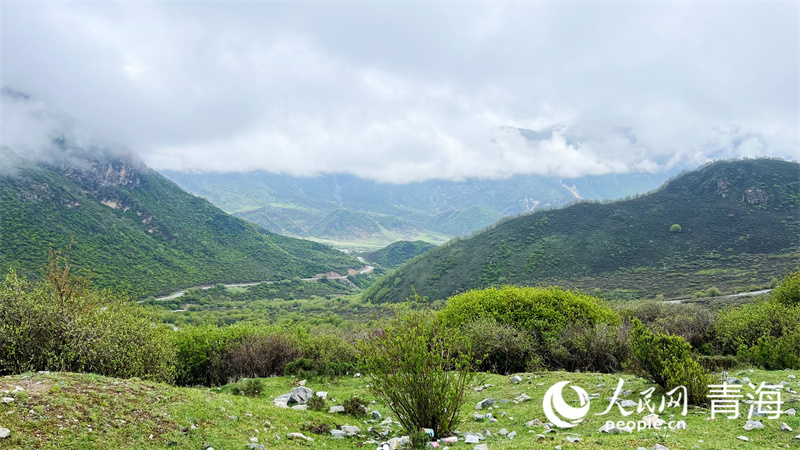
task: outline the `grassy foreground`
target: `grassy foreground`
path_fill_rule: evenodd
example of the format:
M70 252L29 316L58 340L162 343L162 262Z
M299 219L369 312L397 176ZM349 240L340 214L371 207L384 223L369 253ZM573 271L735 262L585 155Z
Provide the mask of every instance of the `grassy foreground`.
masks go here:
M253 398L230 395L230 386L219 388L179 388L163 384L103 377L89 374L54 373L50 374L26 374L0 378L1 396L15 398L12 403L0 403L0 426L11 430L10 437L0 440L0 448L59 448L179 448L202 449L206 443L216 449L245 449L254 437L268 449L323 448L338 449L355 448L371 438L366 431L371 426L383 429L379 424L347 415L276 408L270 398L289 392L298 380L287 377L267 378L262 396ZM480 392L471 391L463 412L464 421L458 429L462 432L492 432L485 442L490 449L552 449L559 444L564 449L652 448L657 442L671 449L719 449L796 448L800 443L795 437L800 433L800 417L784 415L778 420L762 419L765 429L743 431L746 418L731 420L719 416L711 421L709 409L690 407L686 418L687 430L646 430L611 435L598 432L607 420L623 420L617 407L605 416L594 415L605 410L619 379L619 375L583 373L544 372L521 374L523 382L514 385L507 376L483 375L482 383L495 385ZM544 426L525 427L525 422L536 419L546 422L542 404L545 391L557 381L568 381L601 398L592 400L589 414L582 424L568 430L559 430L536 440ZM328 406L341 405L346 398L356 394L369 402L373 400L365 388L369 378L343 377L337 380L310 379L306 385L314 390L328 391ZM788 378L789 373L800 377L800 371L744 371L732 371L731 376L748 377L754 382L791 382L782 393L783 409L800 409L800 397L786 390L800 391L798 380ZM336 440L328 434L320 436L300 429L308 421L336 425L358 425L363 436ZM488 397L498 400L491 412L499 420L495 423L474 421L472 416L476 402ZM638 393L652 386L645 380L624 374L625 388L635 392L626 398L638 402L642 396ZM290 432L301 432L315 440L311 442L286 438ZM520 403L501 403L501 399L511 400L525 392L533 399ZM681 420L680 411L667 409L661 416L665 419ZM386 418L392 416L384 404L371 405ZM571 389L566 389L564 397L568 403L578 406ZM511 439L497 433L503 428L518 433ZM461 441L450 448L472 449L474 445ZM634 412L624 420L639 420L647 413L638 413ZM780 422L786 422L794 431L780 431ZM396 424L390 437L404 434ZM581 442L568 442L567 437L578 437ZM738 440L739 435L748 436L749 442ZM364 444L364 448L376 448L374 444ZM655 397L660 402L660 393L657 389ZM746 416L747 405L740 405Z

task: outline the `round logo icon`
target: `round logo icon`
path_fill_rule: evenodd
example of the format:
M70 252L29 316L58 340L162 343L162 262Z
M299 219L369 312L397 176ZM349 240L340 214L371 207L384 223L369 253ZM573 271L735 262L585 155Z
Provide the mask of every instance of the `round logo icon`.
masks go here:
M579 423L588 413L590 405L590 400L587 392L578 386L569 386L578 394L580 401L580 407L574 407L567 404L564 400L562 394L563 388L571 382L563 381L557 383L549 388L545 394L543 404L545 415L553 424L560 428L568 428L573 427Z

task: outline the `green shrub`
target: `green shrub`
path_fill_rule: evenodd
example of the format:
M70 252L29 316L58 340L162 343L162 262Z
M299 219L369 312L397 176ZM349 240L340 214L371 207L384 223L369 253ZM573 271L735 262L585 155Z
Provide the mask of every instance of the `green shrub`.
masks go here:
M237 378L264 377L284 374L286 365L292 361L302 356L302 349L300 341L297 336L286 330L260 330L254 333L243 337L227 346L224 351L223 358L228 378L237 379Z
M541 353L548 366L569 371L579 370L583 372L587 371L611 373L620 371L630 356L630 345L628 341L628 335L631 328L629 324L617 325L609 325L604 323L588 324L578 322L567 325L559 338L549 343L548 351Z
M789 306L800 306L800 270L798 270L789 274L783 278L778 286L773 291L771 296L774 301Z
M367 415L368 411L366 404L362 399L357 396L353 396L343 401L344 413L358 418L364 417Z
M736 354L741 346L750 347L755 346L760 338L770 336L777 338L785 334L800 330L800 306L792 307L776 301L760 299L754 303L736 307L727 308L720 313L719 319L715 327L716 338L722 352L726 354Z
M259 397L263 391L264 385L263 381L259 379L246 379L236 384L231 387L231 393L235 395L239 395L253 397Z
M371 375L370 392L383 401L394 414L408 433L424 428L433 428L435 437L449 436L460 423L461 408L467 398L467 390L475 381L469 349L463 350L466 346L452 328L444 327L431 311L425 309L400 313L379 332L369 338L359 341L359 347L363 360L364 370Z
M308 409L315 411L323 411L327 408L326 404L326 400L321 397L317 395L313 395L307 402Z
M767 370L800 369L800 331L794 331L779 337L771 336L764 336L760 337L755 345L748 349L745 345L740 347L738 354L740 359Z
M691 346L681 337L652 332L638 320L634 320L631 335L631 357L632 367L639 372L647 374L660 386L665 390L670 390L679 386L685 386L688 393L687 398L689 403L697 405L705 403L709 385L712 384L712 377L698 363L691 355Z
M654 301L643 301L623 305L626 308L619 312L625 316L638 319L655 332L681 336L695 348L699 348L711 341L714 327L717 321L717 314L699 305L682 303L669 303Z
M501 288L492 288L470 291L449 298L445 307L440 314L444 324L451 327L458 327L478 319L492 319L502 325L508 325L531 334L541 343L557 339L568 323L583 322L592 325L597 323L620 324L620 318L599 299L577 292L554 287L542 288L506 286Z
M0 286L0 374L11 374L38 370L85 372L125 378L134 377L169 382L174 379L175 352L172 339L174 332L164 325L157 323L154 317L122 296L92 288L86 279L70 276L68 263L55 254L43 281L34 284L10 271Z
M671 224L669 231L675 233L679 233L682 231L682 227L678 224L673 224L672 226Z
M509 325L502 325L490 318L482 318L464 325L463 329L464 337L471 347L472 352L481 363L476 367L482 371L506 374L521 372L529 368L530 362L538 359L532 337L526 332L521 331Z

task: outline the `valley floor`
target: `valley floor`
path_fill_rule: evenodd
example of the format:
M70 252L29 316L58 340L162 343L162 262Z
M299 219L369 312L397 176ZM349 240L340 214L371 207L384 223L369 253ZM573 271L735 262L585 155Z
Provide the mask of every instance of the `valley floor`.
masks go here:
M219 388L181 388L133 379L125 380L87 374L45 373L0 377L0 391L14 401L0 403L0 427L10 429L10 436L0 440L0 448L30 449L35 448L70 449L97 448L174 448L203 449L206 444L216 449L247 449L253 437L267 449L321 448L354 449L372 438L367 431L372 426L382 431L380 421L337 414L279 408L273 405L272 398L288 392L298 381L289 377L264 378L265 390L259 398L230 395L230 386ZM686 420L686 430L647 430L607 434L598 431L607 421L640 420L647 412L637 413L635 406L631 415L624 418L616 406L607 415L597 415L605 410L620 378L620 374L542 372L520 374L522 381L515 385L508 376L483 375L479 385L494 385L478 392L471 388L463 413L464 421L459 429L462 433L482 432L489 449L552 449L559 444L564 449L652 448L659 443L670 449L721 449L788 448L800 444L800 417L784 414L777 420L762 418L764 429L744 431L746 418L730 419L718 416L712 420L708 409L690 407L685 419L678 409L666 409L661 416L666 420ZM568 381L600 397L591 401L588 417L574 428L544 434L544 425L526 426L526 422L536 419L547 423L542 404L545 392L558 381ZM328 406L339 405L354 394L369 402L373 400L365 388L370 379L347 376L334 380L308 379L307 387L328 392ZM730 376L749 377L754 382L790 383L783 392L783 410L800 409L800 398L788 390L797 391L799 371L732 371ZM361 430L360 435L336 440L329 434L319 435L301 429L308 422L327 424L331 426L355 425ZM624 399L638 402L649 385L645 380L623 374L624 389L634 391ZM498 422L474 421L475 404L486 398L498 400L492 410L482 409L481 414L492 413ZM393 414L379 402L369 407L380 412L384 420ZM463 443L463 435L458 444L443 444L455 449L472 449L475 445ZM315 439L310 442L286 437L295 431ZM564 389L565 399L572 405L578 404L570 389ZM400 427L393 423L389 437L403 435ZM512 400L526 393L532 399L517 404ZM513 440L501 433L501 429L517 433ZM781 431L782 421L795 431ZM376 444L364 443L363 448L376 448ZM653 397L660 402L661 392L657 390ZM747 436L749 442L740 441L737 436ZM742 411L747 415L747 405L742 404Z

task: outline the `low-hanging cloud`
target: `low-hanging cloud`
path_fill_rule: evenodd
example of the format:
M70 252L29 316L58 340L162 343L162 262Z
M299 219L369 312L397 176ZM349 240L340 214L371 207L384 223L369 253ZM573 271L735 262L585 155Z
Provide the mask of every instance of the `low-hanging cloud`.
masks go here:
M528 173L568 177L633 172L654 172L696 165L713 158L767 155L798 159L798 29L796 4L427 4L110 4L9 4L3 7L3 82L51 102L107 134L117 136L156 169L235 172L261 170L306 176L324 173L347 173L388 182L405 182L432 179L496 178Z

